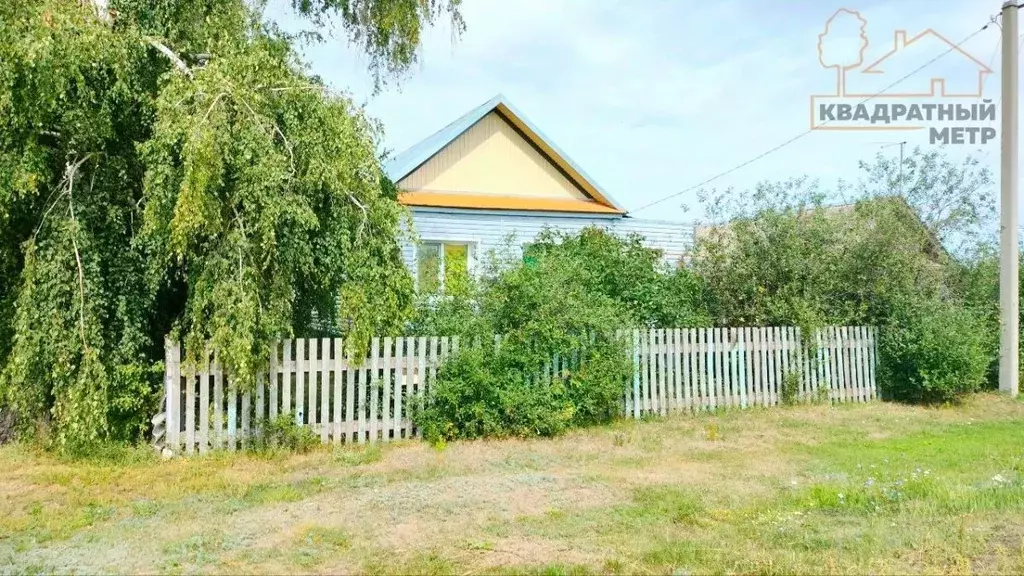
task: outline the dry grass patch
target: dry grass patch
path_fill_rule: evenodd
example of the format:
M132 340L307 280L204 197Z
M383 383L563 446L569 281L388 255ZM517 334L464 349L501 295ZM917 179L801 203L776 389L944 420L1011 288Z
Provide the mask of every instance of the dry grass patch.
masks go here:
M877 403L683 415L577 431L553 440L512 440L454 443L441 450L413 440L386 445L319 448L304 455L216 454L164 462L146 451L126 451L87 461L65 461L20 445L0 449L0 572L339 573L460 573L873 572L964 572L1009 573L1024 571L1024 537L1018 529L1024 506L1024 404L984 394L954 408L917 408Z

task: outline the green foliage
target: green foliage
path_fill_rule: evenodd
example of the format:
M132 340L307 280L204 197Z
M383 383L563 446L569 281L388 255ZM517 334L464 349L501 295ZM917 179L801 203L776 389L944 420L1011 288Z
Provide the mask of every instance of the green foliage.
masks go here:
M294 414L287 412L261 422L248 445L248 450L257 454L272 454L278 452L306 452L320 443L319 437L308 427L299 425Z
M209 344L220 348L222 361L244 386L266 360L269 339L296 331L343 331L357 349L371 334L396 330L410 310L412 281L401 263L397 242L401 210L376 156L381 130L348 98L331 92L306 70L289 38L261 20L262 6L237 0L113 0L106 3L12 0L0 4L0 301L0 404L14 411L23 434L48 429L56 447L80 452L100 440L138 440L157 406L164 335L173 331L194 352ZM369 51L376 76L403 73L413 62L422 29L446 12L459 24L458 2L360 2L296 2L297 12L314 20L339 15L345 31Z
M702 279L690 270L679 265L671 266L662 262L662 256L659 251L645 247L642 236L633 233L621 238L596 227L587 227L575 235L551 230L542 231L531 246L532 258L551 260L575 267L581 275L580 280L588 292L616 300L639 324L666 327L693 326L709 326L710 322L705 305L706 287Z
M990 358L986 343L986 328L982 320L969 310L950 304L932 301L916 302L902 308L881 331L879 373L880 380L886 384L885 391L891 398L902 401L935 403L952 401L967 393L977 391L984 382Z
M796 404L799 396L801 381L801 374L797 371L790 371L785 374L780 385L780 401L782 405L789 406Z
M430 440L492 436L555 435L570 427L609 421L616 415L624 387L633 370L623 342L615 337L615 331L635 324L627 308L613 297L592 291L586 264L581 258L548 257L547 253L533 265L495 263L465 297L442 295L424 304L413 326L422 333L459 335L464 346L442 366L423 406L417 411L416 422ZM495 352L493 342L495 333L502 336L500 347ZM556 367L564 363L569 367L563 371ZM469 345L479 340L481 347Z
M881 159L869 168L869 180L860 184L857 198L844 205L825 205L828 196L805 178L758 186L751 194L710 196L710 213L729 224L704 228L695 251L694 270L705 280L715 323L726 325L798 325L805 335L824 325L871 325L881 327L879 381L884 396L911 402L939 402L952 400L981 386L998 350L993 327L996 309L992 299L996 267L987 256L965 265L946 251L940 239L969 238L978 232L988 212L989 194L979 192L974 200L956 182L974 191L990 184L987 173L970 160L959 168L934 153L914 152L905 162L916 178L903 195L891 193L900 185L882 177L899 171Z

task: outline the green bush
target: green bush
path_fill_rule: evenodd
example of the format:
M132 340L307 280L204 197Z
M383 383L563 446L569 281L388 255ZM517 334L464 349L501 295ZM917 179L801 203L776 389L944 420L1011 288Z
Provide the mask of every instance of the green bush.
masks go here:
M938 403L954 401L964 394L975 392L983 386L990 361L990 353L986 345L986 328L982 319L969 309L946 303L924 302L906 308L892 318L889 324L881 330L879 345L879 384L884 398L907 402Z
M464 346L442 365L428 395L413 418L431 441L483 437L555 435L571 427L609 421L617 414L621 397L633 369L624 344L615 338L615 332L637 324L626 303L594 289L593 269L578 255L549 247L532 263L496 262L464 296L445 295L425 305L413 327L426 333L459 335L464 343L492 343L496 333L502 336L501 346ZM566 370L552 369L555 357Z
M590 293L602 295L618 302L633 319L643 325L667 327L694 326L711 326L706 304L706 286L701 277L679 263L665 263L659 251L645 247L642 236L635 234L616 236L596 227L588 227L573 235L551 230L542 231L531 245L532 257L554 260L577 271L579 283Z
M284 412L275 417L261 421L249 445L249 451L259 454L264 454L278 452L306 452L319 443L319 439L309 427L299 425L296 421L295 415L289 412Z

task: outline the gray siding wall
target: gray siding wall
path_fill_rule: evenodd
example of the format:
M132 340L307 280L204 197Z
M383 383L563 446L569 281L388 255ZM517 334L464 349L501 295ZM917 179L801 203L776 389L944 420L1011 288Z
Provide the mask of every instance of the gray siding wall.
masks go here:
M451 211L412 209L414 231L422 241L441 240L472 243L476 251L475 257L478 261L491 251L505 249L508 236L515 235L510 247L514 251L512 256L519 257L521 245L532 241L540 231L546 227L572 233L588 226L600 226L613 233L623 235L634 232L643 236L648 247L661 250L666 261L672 263L679 262L693 242L694 227L690 224L631 218L583 217L548 214L502 212ZM407 241L403 248L403 257L408 267L415 273L415 246Z

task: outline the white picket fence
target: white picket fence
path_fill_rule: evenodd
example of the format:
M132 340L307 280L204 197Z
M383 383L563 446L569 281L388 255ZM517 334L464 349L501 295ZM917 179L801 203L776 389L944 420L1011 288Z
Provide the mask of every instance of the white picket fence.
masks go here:
M259 377L254 391L240 392L220 367L214 353L198 366L188 367L176 342L166 343L165 410L158 422L166 424L166 446L189 453L242 447L262 420L287 413L319 435L322 442L373 442L415 437L418 433L410 417L410 405L425 394L445 357L459 349L458 337L373 337L367 359L357 365L346 358L340 338L282 340L272 347L269 372ZM869 327L829 327L816 332L808 342L803 342L798 328L784 327L635 330L618 333L628 348L631 337L635 370L631 383L624 382L623 416L639 418L646 415L722 408L778 405L789 394L791 401L830 400L836 402L862 402L875 399L876 330ZM554 357L537 382L541 384L577 368L578 355L567 358Z

